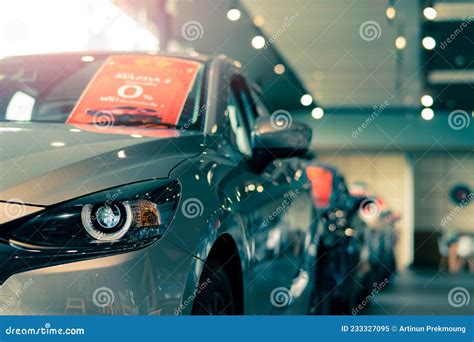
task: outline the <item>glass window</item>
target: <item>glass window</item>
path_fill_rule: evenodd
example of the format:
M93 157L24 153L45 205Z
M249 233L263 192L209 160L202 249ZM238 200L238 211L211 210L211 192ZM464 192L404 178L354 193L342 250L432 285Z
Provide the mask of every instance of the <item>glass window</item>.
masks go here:
M272 112L272 111L269 107L269 106L261 95L257 92L253 90L252 93L254 99L256 110L258 114L258 116L270 116Z
M235 95L232 90L229 94L229 99L227 108L229 121L230 121L231 132L230 133L231 141L238 149L242 154L250 156L251 154L251 148L249 138L249 133L246 127L243 113Z

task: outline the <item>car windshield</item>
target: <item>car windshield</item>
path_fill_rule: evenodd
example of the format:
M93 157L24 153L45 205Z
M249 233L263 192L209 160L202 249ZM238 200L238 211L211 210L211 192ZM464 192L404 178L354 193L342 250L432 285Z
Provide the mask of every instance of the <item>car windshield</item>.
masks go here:
M141 126L157 128L179 127L184 126L188 129L199 129L203 114L199 109L202 86L203 67L200 62L168 56L130 54L118 55L93 55L60 54L13 57L0 60L0 121L64 123L75 125L100 125Z

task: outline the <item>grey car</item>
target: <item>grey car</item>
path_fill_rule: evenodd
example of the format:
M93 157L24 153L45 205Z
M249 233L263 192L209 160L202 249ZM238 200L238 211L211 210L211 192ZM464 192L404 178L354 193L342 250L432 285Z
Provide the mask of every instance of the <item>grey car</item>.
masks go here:
M153 77L133 75L128 68L128 76L100 74L105 63L128 55L103 53L87 54L72 53L5 58L0 63L0 313L23 315L81 315L282 314L307 314L314 295L315 258L319 227L312 204L309 184L299 157L305 153L311 141L311 131L307 126L286 120L286 112L271 113L257 87L247 80L233 61L221 58L134 54L132 60L155 68ZM139 126L93 118L80 112L82 108L95 108L88 99L96 97L105 103L112 98L105 88L97 88L100 77L116 77L137 91L112 106L139 106L141 101L156 104L163 121ZM138 86L149 89L181 94L160 99L149 93L138 94ZM182 70L171 65L190 62L194 66L193 77L184 77Z

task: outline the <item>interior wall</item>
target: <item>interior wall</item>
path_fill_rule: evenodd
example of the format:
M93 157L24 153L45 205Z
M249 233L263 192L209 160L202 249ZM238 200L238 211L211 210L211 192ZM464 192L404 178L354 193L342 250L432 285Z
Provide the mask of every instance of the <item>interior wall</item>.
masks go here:
M467 154L454 154L446 152L442 154L426 154L415 156L414 168L415 172L415 207L416 215L415 226L416 246L415 260L417 264L437 265L439 260L437 239L443 230L447 229L453 232L474 234L474 203L462 204L455 204L450 197L450 191L456 185L462 184L468 186L474 193L474 156Z
M399 268L404 268L412 263L413 257L413 174L410 160L402 153L383 153L383 154L355 152L326 152L318 153L318 158L322 161L337 167L344 176L349 185L355 182L365 182L368 186L369 194L373 194L383 199L393 210L401 215L401 220L398 222L397 229L399 236L397 248L397 263Z
M450 199L450 192L453 187L460 184L467 185L474 192L474 156L470 156L466 154L454 154L446 153L442 155L426 155L418 157L415 164L415 178L416 182L415 193L415 209L417 214L416 218L415 225L417 231L430 231L442 229L442 221L452 213L451 218L445 226L453 231L458 232L474 233L474 203L461 206L459 210L456 210L457 204Z

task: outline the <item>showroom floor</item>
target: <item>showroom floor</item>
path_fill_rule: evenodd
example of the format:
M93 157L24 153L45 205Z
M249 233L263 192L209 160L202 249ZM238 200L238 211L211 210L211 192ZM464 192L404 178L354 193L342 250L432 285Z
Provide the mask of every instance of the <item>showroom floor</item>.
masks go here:
M364 313L370 315L420 315L444 314L453 315L465 315L474 313L474 301L472 300L466 305L458 308L451 306L448 301L448 293L455 287L462 287L468 290L472 294L474 294L474 275L467 273L453 275L445 272L415 270L407 270L394 276L391 286L378 294Z

